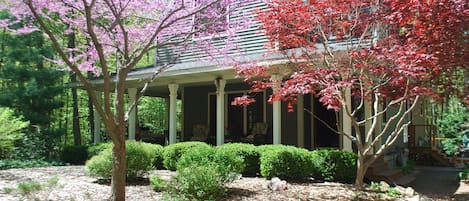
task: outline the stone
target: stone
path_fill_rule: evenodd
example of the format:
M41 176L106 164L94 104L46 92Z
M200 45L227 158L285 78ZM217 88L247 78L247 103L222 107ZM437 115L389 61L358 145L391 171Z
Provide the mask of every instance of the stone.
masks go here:
M382 181L378 184L381 186L381 190L386 191L390 188L390 186L387 182L383 181Z
M278 178L279 177L273 177L270 181L268 185L268 188L272 190L273 191L283 191L287 189L287 182Z

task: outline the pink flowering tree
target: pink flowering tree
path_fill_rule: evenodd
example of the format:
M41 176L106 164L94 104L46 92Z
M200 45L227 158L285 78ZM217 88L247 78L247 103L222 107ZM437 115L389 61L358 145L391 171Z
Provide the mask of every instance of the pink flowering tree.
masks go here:
M88 93L105 126L106 131L113 143L112 200L125 200L125 132L128 113L136 105L135 101L128 111L124 107L124 99L126 87L126 77L141 59L146 54L152 50L167 47L186 49L201 48L206 51L217 51L217 54L223 54L234 47L227 43L242 25L233 23L227 24L225 20L229 12L235 12L238 4L231 0L72 0L3 0L0 9L7 9L14 17L0 22L0 26L15 33L26 33L40 30L49 37L58 54L58 59L54 62L73 71ZM100 102L93 91L93 86L85 77L86 72L91 72L102 77L104 85L102 89L104 100ZM221 29L227 42L223 48L215 48L211 44L211 40L192 40L194 36L211 36L206 38L215 38ZM139 97L144 93L149 83L155 80L159 73L171 67L171 62L158 68L153 75L138 94ZM75 44L71 46L63 46L74 35L76 39ZM11 29L18 21L26 25L19 29ZM240 20L239 24L246 21Z
M251 83L254 91L271 87L275 88L270 101L285 100L291 105L297 101L298 95L311 94L317 97L329 109L342 112L344 121L351 122L351 127L337 130L338 134L348 137L356 146L358 152L356 186L361 189L365 174L369 166L393 144L409 123L407 117L422 97L428 97L443 101L446 94L458 94L464 96L460 86L467 74L469 9L467 1L453 0L420 0L384 0L380 1L346 0L267 0L268 9L259 13L258 18L262 23L261 27L267 36L269 52L266 58L283 56L283 60L274 60L268 65L259 65L254 63L237 65L238 75L245 77L247 82ZM246 97L241 97L234 103L243 104L253 101ZM281 76L284 80L272 79L273 75ZM363 115L364 107L368 112ZM382 120L387 113L386 121Z

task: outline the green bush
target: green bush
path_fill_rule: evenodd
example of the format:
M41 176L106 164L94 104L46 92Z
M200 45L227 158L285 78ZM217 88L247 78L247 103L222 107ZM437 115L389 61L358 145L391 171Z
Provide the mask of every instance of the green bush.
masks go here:
M299 148L291 146L284 146L275 145L273 146L264 146L260 149L265 150L261 154L260 160L261 164L260 163L261 176L269 178L276 176L285 179L290 179L299 180L308 178L311 174L313 170L310 154L306 149Z
M0 169L20 168L40 167L53 166L57 166L64 165L62 162L54 161L34 160L18 160L7 159L3 160L0 160Z
M158 144L153 144L155 153L154 154L155 158L153 162L153 166L157 169L162 169L164 168L163 163L163 150L164 150L163 146L162 146Z
M155 158L156 146L152 144L142 142L130 141L126 141L126 177L129 181L135 179L140 176L147 171L152 170ZM87 171L93 176L101 177L107 179L111 178L112 170L112 148L108 147L97 155L92 157L86 164Z
M16 149L15 143L21 139L25 134L25 130L29 125L29 121L24 121L22 117L18 117L14 115L14 111L11 109L3 107L0 107L0 159L7 157Z
M85 163L88 158L88 154L87 147L82 145L74 145L70 146L65 146L62 150L60 157L63 162L77 165L81 165Z
M209 147L211 146L203 142L179 142L181 143L172 144L165 147L164 146L163 153L163 165L166 169L174 171L176 170L177 163L179 159L182 155L190 150L195 147Z
M466 168L465 168L460 172L458 174L459 179L461 180L465 180L469 179L469 168L467 168L468 163L467 165L466 163Z
M95 145L89 146L87 149L88 155L88 159L89 159L94 156L99 154L99 153L108 148L112 148L113 145L112 142L103 142L105 143L100 143Z
M183 153L178 160L176 165L176 169L179 170L192 166L201 166L207 163L212 162L212 157L215 153L215 149L213 147L209 146L196 146L191 148L190 147L190 151Z
M161 178L160 176L156 175L152 176L151 176L149 180L151 186L154 191L160 192L166 189L166 181Z
M328 181L334 181L339 182L350 183L354 182L356 177L356 173L357 165L356 167L357 155L354 153L342 150L332 149L323 149L321 150L315 150L311 152L314 169L313 177L316 179L320 179Z
M244 166L245 166L243 171L242 172L243 175L250 176L254 176L258 173L260 172L260 161L259 163L260 158L260 154L258 151L257 147L251 144L241 143L227 143L229 144L224 144L221 146L216 147L218 153L219 152L229 152L234 153L239 156L243 159Z
M201 166L191 166L177 170L178 174L170 180L169 184L167 187L167 194L163 197L169 200L205 201L218 200L224 196L226 192L217 170L217 164L210 162Z

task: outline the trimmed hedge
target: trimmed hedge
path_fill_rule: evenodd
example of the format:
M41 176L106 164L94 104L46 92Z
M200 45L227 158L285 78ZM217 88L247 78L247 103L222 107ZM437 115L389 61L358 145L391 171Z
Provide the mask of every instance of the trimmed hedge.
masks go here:
M260 154L256 146L252 145L253 144L239 143L227 143L229 144L224 144L221 146L216 147L217 154L218 152L225 153L234 153L238 156L240 156L243 160L243 165L245 166L242 172L243 175L248 176L254 176L259 173L260 173Z
M260 168L262 177L270 178L276 176L285 179L289 179L298 180L307 179L312 173L314 168L312 164L310 153L308 150L291 146L281 145L265 145L261 147L261 155L260 159L261 163Z
M126 177L129 181L135 179L140 176L147 171L154 169L154 161L156 157L155 154L158 146L151 144L142 142L130 141L126 141ZM86 164L86 168L89 174L93 176L97 176L106 179L110 179L112 175L112 147L108 147L97 155L92 157Z
M177 169L177 163L180 157L185 153L189 151L193 148L196 147L209 147L211 146L203 142L179 142L181 143L172 144L167 146L163 148L163 165L166 169L174 171Z
M60 154L60 157L63 162L72 164L77 165L81 165L85 164L85 163L88 158L88 154L87 147L82 145L73 145L71 146L65 146L62 150Z
M184 153L180 158L177 163L177 171L181 170L185 168L196 166L203 166L207 164L214 163L213 167L216 169L219 174L221 181L225 182L232 180L232 173L236 173L241 174L245 166L242 157L233 152L223 150L219 150L212 147L199 146L191 148L189 152Z
M321 150L315 150L311 152L311 156L315 170L313 176L316 179L321 179L327 181L334 181L346 183L353 183L356 177L356 173L357 167L356 163L357 159L357 155L354 153L342 150L332 149L323 149Z
M88 159L89 159L94 156L97 155L104 150L108 148L112 148L113 145L112 142L104 142L95 145L89 146L87 149L88 155Z

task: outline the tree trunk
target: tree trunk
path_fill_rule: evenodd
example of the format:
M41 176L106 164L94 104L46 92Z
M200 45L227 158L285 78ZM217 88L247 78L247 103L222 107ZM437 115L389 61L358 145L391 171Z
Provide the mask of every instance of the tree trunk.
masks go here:
M116 201L124 201L125 199L126 170L125 149L125 138L124 129L116 129L118 130L113 139L114 146L113 147L113 160L112 179L111 183L112 189L112 195L111 200Z
M90 133L91 139L90 137L90 142L94 142L95 127L94 126L94 109L92 100L90 95L88 93L88 119L90 130L89 129ZM93 77L92 73L90 72L88 72L88 79L92 79Z
M81 135L79 117L78 103L78 99L77 88L73 87L71 88L72 92L72 98L73 116L72 121L74 145L81 145ZM75 48L75 35L76 34L72 33L68 35L68 47L71 48ZM72 83L78 82L77 81L76 75L74 72L70 72L70 78ZM71 54L72 54L73 57L73 51Z
M357 173L355 183L355 188L360 189L362 189L364 184L364 178L367 168L365 166L364 162L365 162L363 158L359 156L359 158L357 160Z
M78 101L78 97L77 90L76 88L72 88L72 95L73 119L72 117L73 133L74 145L81 145L81 135L79 118ZM76 77L77 76L72 73L70 76L71 78L71 82L73 83L77 81Z

